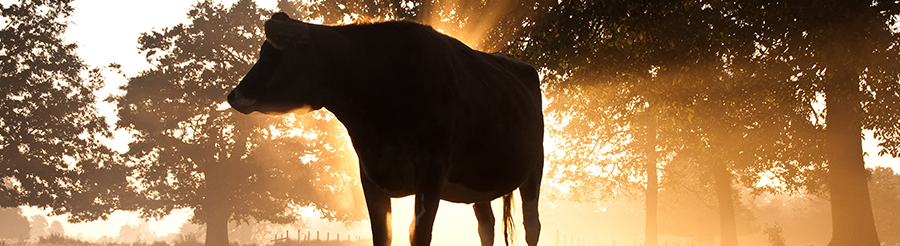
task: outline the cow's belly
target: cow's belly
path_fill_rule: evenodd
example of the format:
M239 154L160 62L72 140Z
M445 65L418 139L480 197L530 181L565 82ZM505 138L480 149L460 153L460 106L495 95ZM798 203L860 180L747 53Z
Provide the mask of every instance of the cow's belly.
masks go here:
M393 197L413 195L418 178L415 170L425 165L437 168L440 164L432 162L442 162L448 164L442 185L441 198L448 201L462 203L483 202L490 201L515 190L543 160L542 142L542 129L539 122L533 126L518 125L510 122L505 125L506 129L499 130L484 128L475 128L470 132L456 132L456 140L450 149L449 160L436 160L434 154L422 151L421 144L417 141L412 143L393 139L376 139L379 141L362 141L351 136L361 161L361 169L379 189ZM432 138L427 141L438 142Z
M448 201L466 203L491 201L518 188L539 165L542 160L542 151L539 147L532 150L533 154L527 154L520 151L516 153L509 153L512 151L490 152L481 152L475 151L474 155L461 157L462 153L457 153L457 157L450 165L442 191L442 198Z
M484 202L491 201L514 190L496 190L492 191L474 190L463 184L447 181L444 182L442 191L441 198L450 202L463 203Z

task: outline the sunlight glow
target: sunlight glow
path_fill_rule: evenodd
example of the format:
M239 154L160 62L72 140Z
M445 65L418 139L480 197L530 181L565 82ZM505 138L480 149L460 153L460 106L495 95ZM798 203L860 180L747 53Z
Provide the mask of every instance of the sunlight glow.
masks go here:
M114 62L122 64L121 73L114 71L105 72L107 86L98 94L98 110L115 127L117 105L101 101L110 96L121 95L120 87L127 83L127 77L137 76L140 71L151 69L154 65L147 62L145 55L137 52L135 40L141 33L190 22L186 17L186 12L196 1L167 0L137 1L94 0L73 2L74 11L65 37L66 42L78 44L77 54L90 66L101 66ZM640 238L627 233L643 230L641 205L622 205L595 203L577 204L569 201L545 199L541 205L553 209L541 210L544 229L540 245L553 245L555 234L557 240L573 239L572 235L604 241L602 245L631 244L641 244ZM462 14L452 11L442 11L458 4L459 0L435 1L436 15L425 21L442 33L454 36L472 48L478 49L491 30L504 16L497 14L509 7L510 1L494 4L477 20L457 26L448 18ZM477 223L471 205L452 203L441 201L434 227L434 245L480 245L477 232ZM117 237L122 225L143 222L136 212L115 211L105 220L75 224L69 224L64 216L47 216L47 221L61 221L68 236L90 240ZM368 222L346 224L326 221L313 207L295 208L304 224L287 225L276 230L290 228L292 234L302 228L305 232L321 230L323 240L325 233L371 237ZM310 119L321 121L336 120L330 113L308 112L309 108L283 116L284 120L295 126L291 128L268 127L266 131L274 137L302 137L310 140L331 135L310 130ZM571 181L556 181L546 177L552 163L567 154L565 138L545 131L544 139L545 167L544 195L549 191L566 194L582 184ZM414 214L414 198L410 197L392 199L393 211L393 245L408 245L408 229ZM867 130L863 143L866 167L887 166L900 173L900 159L877 155L879 149L877 140ZM177 209L159 221L145 221L156 234L160 236L178 232L180 226L194 214L190 209ZM121 129L115 129L113 137L100 140L119 154L126 152L136 133ZM190 127L205 121L207 116L197 116L179 124L183 130L171 131L171 135L184 141L191 141L199 132ZM327 145L327 151L339 151L349 166L356 165L355 154L346 133L337 140L345 142ZM514 214L517 226L517 245L524 245L524 233L521 222L521 199L516 191ZM563 115L557 120L545 115L545 129L562 129L575 116ZM824 123L824 95L818 95L813 106L815 114L810 116L811 121ZM590 166L582 171L602 177L618 172L615 166ZM756 185L779 185L783 182L775 178L779 168L768 171ZM539 73L542 81L560 81L568 78L568 74L552 74L545 70ZM24 216L48 215L52 211L31 207L22 207ZM0 185L19 190L23 183L11 178L0 180ZM610 146L600 146L588 161L598 161ZM502 226L497 222L494 245L503 245ZM256 1L262 8L275 9L277 0ZM500 199L492 202L496 219L502 217ZM299 157L303 163L311 163L319 159L314 153ZM218 111L233 110L226 101L211 106ZM545 94L541 101L545 112L553 99ZM580 166L570 163L551 166L562 169L576 169ZM342 23L350 23L360 18L357 14L343 17ZM15 0L0 0L0 4L6 6L19 2ZM239 0L217 0L228 7ZM20 100L31 95L24 92L11 98ZM134 184L144 177L136 176L126 178ZM417 7L413 2L401 1L409 9ZM306 21L323 25L323 17ZM65 164L75 163L74 157L65 156ZM234 129L224 128L222 132L226 138ZM0 16L0 24L5 25L9 19ZM204 174L194 171L192 175L202 179ZM900 31L900 21L890 28ZM165 180L170 183L175 181L170 173ZM146 191L144 187L135 187L137 192ZM765 202L777 203L784 202L770 199ZM631 181L645 181L633 176ZM300 0L306 3L319 2L310 0ZM333 185L328 188L336 190L341 188ZM27 144L12 148L28 148ZM334 179L350 180L345 176ZM350 204L363 201L346 201ZM658 67L649 72L655 74ZM157 158L152 154L145 158ZM663 177L661 168L658 177ZM122 160L131 163L135 160Z

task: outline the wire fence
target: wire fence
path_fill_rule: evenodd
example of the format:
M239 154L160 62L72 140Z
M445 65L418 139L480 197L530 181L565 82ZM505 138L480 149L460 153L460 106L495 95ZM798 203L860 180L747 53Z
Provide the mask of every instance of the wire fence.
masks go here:
M368 245L372 245L371 239L358 236L353 236L346 234L343 237L338 233L333 234L329 232L323 233L317 230L314 234L310 231L303 232L298 230L296 234L292 237L289 230L282 234L276 234L274 239L270 240L271 244L277 246L292 246L296 245L309 246L347 246Z
M298 231L292 235L290 230L283 233L276 234L274 239L270 240L270 245L277 246L346 246L369 245L373 244L371 238L352 235L326 232L316 231ZM562 233L558 229L555 232L555 238L550 238L542 237L540 245L565 246L597 246L644 245L641 238L633 241L621 242L614 240L603 241L591 240ZM690 239L686 238L671 238L667 239L660 239L659 246L714 246L714 238L694 238ZM450 245L456 245L460 243L458 240L455 244L451 238ZM466 241L463 245L476 245ZM443 245L447 242L443 242L436 245Z

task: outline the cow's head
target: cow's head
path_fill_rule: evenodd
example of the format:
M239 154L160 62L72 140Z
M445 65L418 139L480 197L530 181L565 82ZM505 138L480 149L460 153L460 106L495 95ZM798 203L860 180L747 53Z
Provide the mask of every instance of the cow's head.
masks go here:
M228 96L228 102L233 108L242 113L248 114L256 111L269 114L280 114L292 112L315 110L323 107L322 83L323 79L318 56L314 47L310 33L308 24L289 18L285 13L276 13L265 24L266 41L262 45L258 61L244 77L239 84Z

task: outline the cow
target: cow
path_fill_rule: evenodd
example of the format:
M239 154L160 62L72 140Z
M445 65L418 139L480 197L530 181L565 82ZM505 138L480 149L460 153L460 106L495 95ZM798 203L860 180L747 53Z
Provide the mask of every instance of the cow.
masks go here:
M534 68L507 55L486 53L474 50L454 38L444 35L425 25L404 21L327 26L300 22L283 13L277 13L264 23L265 38L257 62L227 97L229 104L243 115L258 112L270 114L300 113L326 108L345 126L358 156L362 186L370 218L374 245L391 245L391 198L415 195L415 216L410 228L410 243L415 246L430 245L434 220L440 200L461 203L473 203L482 245L493 245L494 218L489 201L504 196L504 219L507 233L510 229L510 198L515 188L520 190L527 245L536 246L539 236L538 199L543 170L543 126L542 103L538 74Z

